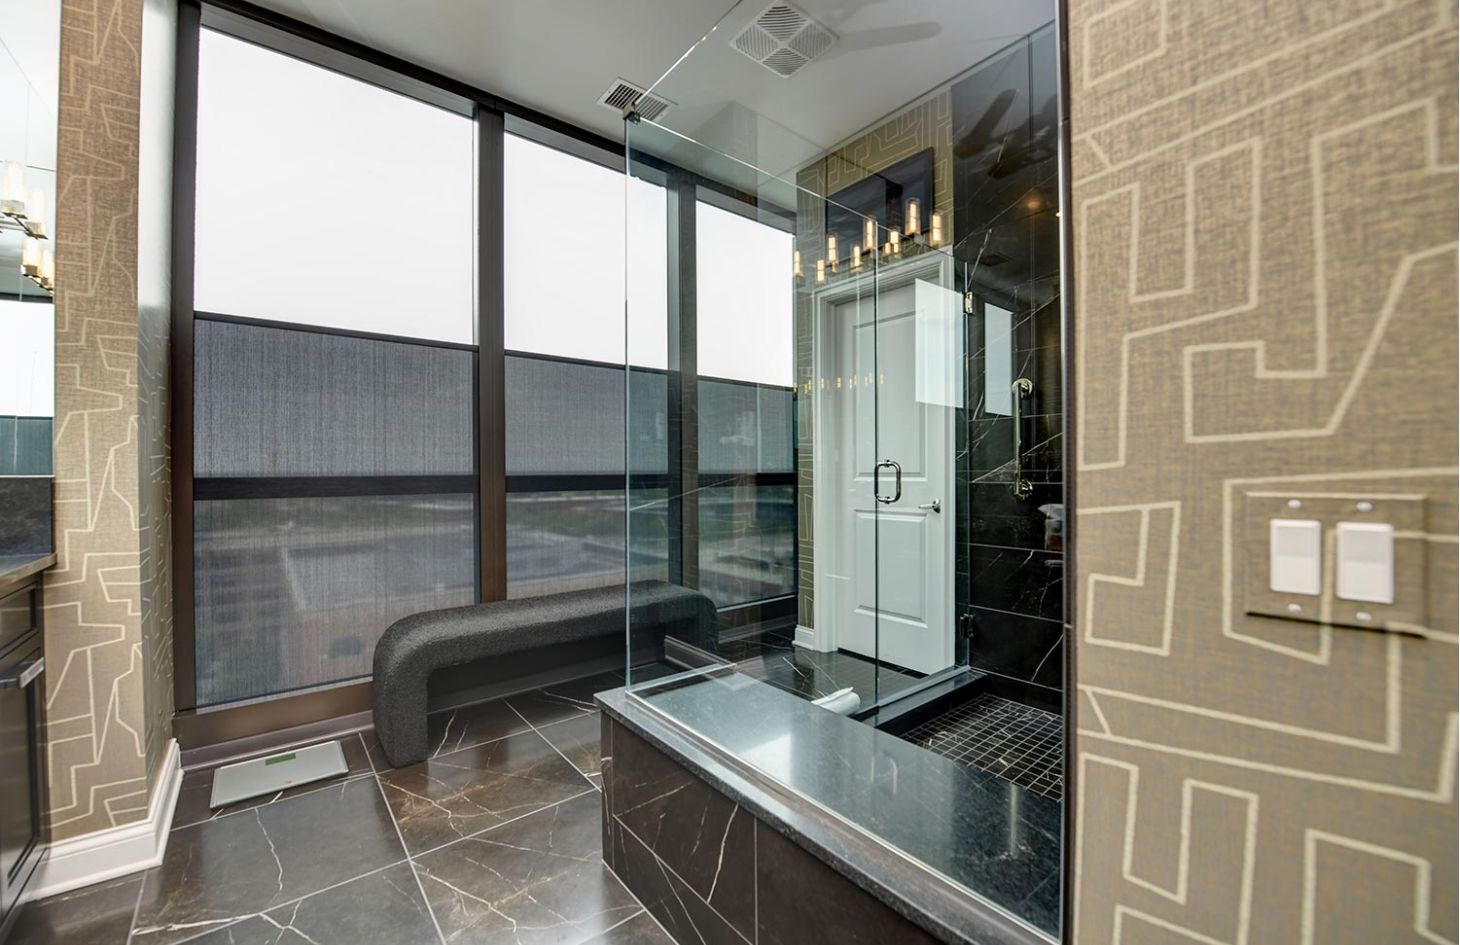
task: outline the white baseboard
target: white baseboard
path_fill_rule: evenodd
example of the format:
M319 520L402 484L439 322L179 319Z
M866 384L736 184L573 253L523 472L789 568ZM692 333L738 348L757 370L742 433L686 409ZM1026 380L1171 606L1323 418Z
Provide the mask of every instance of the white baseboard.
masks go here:
M795 627L793 643L798 646L814 650L816 649L816 634L814 629L799 624Z
M133 873L159 865L164 855L182 778L179 747L176 741L170 739L144 820L62 841L52 844L26 891L26 899L40 899Z

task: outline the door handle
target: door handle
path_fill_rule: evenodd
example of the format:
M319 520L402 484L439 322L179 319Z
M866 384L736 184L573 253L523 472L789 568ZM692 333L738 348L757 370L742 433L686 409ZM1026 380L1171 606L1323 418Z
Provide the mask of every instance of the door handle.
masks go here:
M920 504L916 507L921 510L929 510L935 513L941 513L941 500L935 499L928 503Z
M1022 476L1022 448L1021 435L1023 399L1029 397L1033 391L1033 383L1027 378L1021 377L1014 381L1011 387L1013 395L1012 411L1013 431L1013 477L1012 490L1015 498L1026 499L1032 494L1033 485Z
M44 657L23 664L20 671L17 675L0 678L0 688L26 688L44 671Z
M874 497L880 504L891 504L897 502L902 496L902 468L897 462L889 459L878 462L874 468ZM893 468L895 475L895 494L890 498L884 497L880 492L880 484L879 471L885 467Z

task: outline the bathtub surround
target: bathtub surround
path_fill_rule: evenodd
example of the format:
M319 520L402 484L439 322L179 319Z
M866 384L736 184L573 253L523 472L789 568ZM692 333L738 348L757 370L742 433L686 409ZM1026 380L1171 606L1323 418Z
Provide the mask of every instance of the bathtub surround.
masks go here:
M1077 744L1074 940L1083 943L1163 940L1342 944L1456 939L1456 883L1456 11L1453 2L1180 3L1070 0L1069 25L1076 418ZM1239 580L1243 494L1266 491L1426 496L1429 623L1393 632L1328 627L1246 615Z
M1036 943L1059 922L1059 803L991 775L916 747L895 736L815 707L798 696L732 674L647 695L650 708L620 692L602 693L606 862L679 941L762 942L850 941ZM670 718L689 722L715 749L684 733ZM948 877L986 898L975 902ZM1022 917L1015 921L986 903Z

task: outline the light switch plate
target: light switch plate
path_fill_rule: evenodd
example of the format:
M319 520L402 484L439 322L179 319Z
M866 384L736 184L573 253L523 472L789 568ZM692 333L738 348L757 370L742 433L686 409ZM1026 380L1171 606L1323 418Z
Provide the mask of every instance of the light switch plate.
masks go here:
M1426 502L1420 495L1278 492L1256 491L1243 493L1242 521L1244 532L1236 552L1242 557L1242 590L1246 613L1317 623L1403 632L1407 625L1424 626L1426 619ZM1392 602L1343 600L1338 594L1338 524L1392 525L1394 558ZM1316 596L1273 590L1271 538L1273 520L1306 520L1319 522L1322 530L1321 590ZM1280 588L1286 586L1278 574Z

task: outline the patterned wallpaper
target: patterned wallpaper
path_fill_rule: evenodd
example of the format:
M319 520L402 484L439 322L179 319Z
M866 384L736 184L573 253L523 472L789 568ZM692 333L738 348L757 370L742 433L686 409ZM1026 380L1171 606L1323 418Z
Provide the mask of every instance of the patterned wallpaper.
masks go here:
M46 579L46 640L50 816L55 841L137 820L145 816L151 779L170 731L171 602L166 538L167 448L159 408L165 401L166 318L138 317L138 183L142 0L64 0L62 14L57 223L56 542L59 563Z
M1077 453L1077 810L1075 942L1231 945L1450 942L1456 941L1457 190L1456 5L1448 0L1239 0L1070 0ZM1429 522L1399 536L1427 558L1427 622L1358 631L1245 615L1241 510L1249 492L1425 495Z

